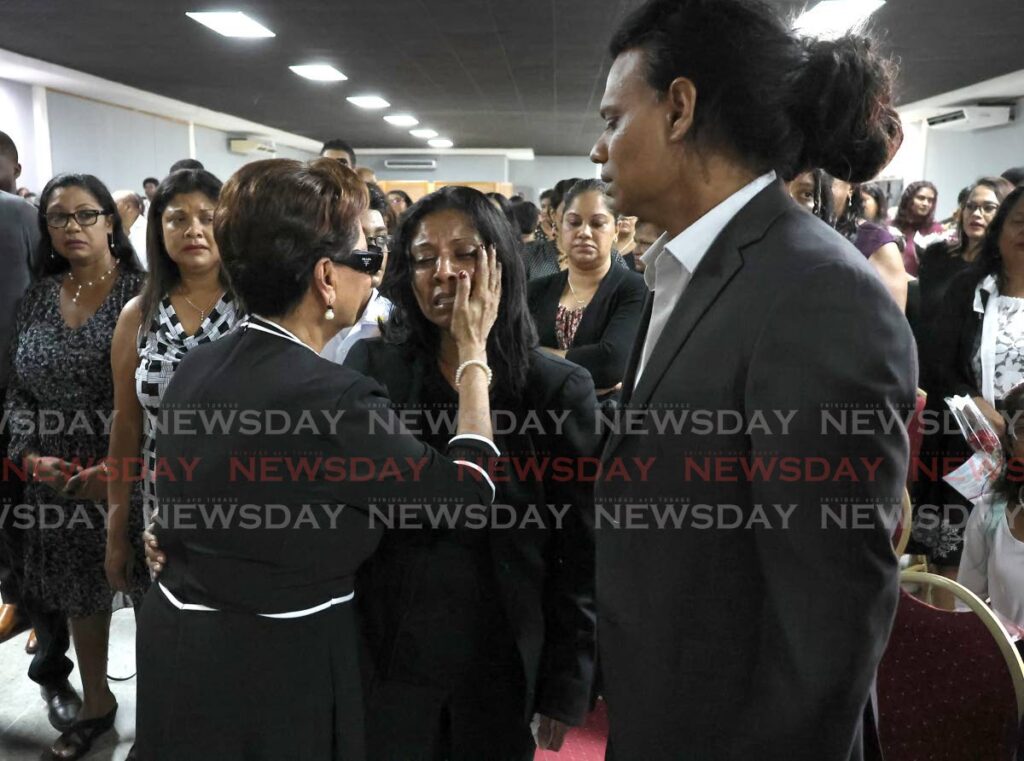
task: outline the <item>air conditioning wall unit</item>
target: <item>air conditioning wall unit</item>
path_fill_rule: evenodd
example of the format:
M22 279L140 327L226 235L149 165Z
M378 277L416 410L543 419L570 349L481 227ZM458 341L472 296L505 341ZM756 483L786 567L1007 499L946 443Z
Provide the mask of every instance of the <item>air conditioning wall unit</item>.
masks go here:
M437 161L433 159L386 159L384 163L385 168L392 170L419 171L434 171L437 167Z
M1000 105L978 105L957 107L951 109L947 112L928 118L927 123L931 129L953 131L972 131L1006 125L1013 121L1014 117L1013 107Z
M228 145L230 152L242 155L259 155L272 156L276 154L276 146L273 140L257 136L248 136L244 137L239 137L229 138Z

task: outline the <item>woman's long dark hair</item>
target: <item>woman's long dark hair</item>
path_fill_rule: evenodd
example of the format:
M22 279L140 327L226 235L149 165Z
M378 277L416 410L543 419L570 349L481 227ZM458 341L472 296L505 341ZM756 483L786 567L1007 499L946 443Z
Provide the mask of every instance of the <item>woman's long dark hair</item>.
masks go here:
M999 239L1007 219L1024 195L1024 184L1014 189L1010 194L1005 197L987 230L976 264L979 281L986 276L992 274L996 275L999 289L1002 293L1006 286L1002 255L999 246Z
M115 203L107 187L95 176L88 174L67 173L55 176L46 185L39 197L38 223L41 235L32 263L33 274L36 279L65 272L71 268L69 262L54 251L49 228L46 222L46 211L55 190L71 187L78 187L90 193L112 221L112 231L109 237L111 252L123 272L140 272L135 252L125 232Z
M484 244L495 248L498 262L502 265L502 292L498 315L487 341L487 356L494 373L496 388L510 400L520 399L524 394L532 350L537 344L537 333L527 307L525 271L518 244L506 219L480 191L462 186L446 186L421 199L403 214L394 242L385 276L380 290L394 305L383 335L388 342L405 346L412 355L436 357L440 346L440 330L422 314L414 293L410 250L413 239L423 219L432 214L452 210L462 212L469 218Z
M159 185L150 205L147 220L147 257L149 274L141 294L141 310L143 317L143 326L148 325L155 314L161 301L181 280L180 269L167 252L164 240L162 215L172 200L180 195L196 192L204 194L216 205L222 185L221 181L210 172L199 169L182 169L168 175ZM225 289L229 289L228 279L222 262L220 270L220 280Z
M888 211L888 199L884 190L881 186L873 183L866 183L859 186L859 192L854 202L858 204L862 216L863 214L863 201L859 197L859 193L864 193L870 196L875 202L877 209L875 218L871 219L865 218L865 221L874 223L884 225L887 219Z
M910 184L903 192L893 224L897 228L912 238L914 232L921 231L934 224L934 217L938 204L938 192L936 186L928 181L918 181ZM923 221L916 223L912 220L911 209L914 198L919 191L925 188L932 190L935 195L935 199L929 216Z

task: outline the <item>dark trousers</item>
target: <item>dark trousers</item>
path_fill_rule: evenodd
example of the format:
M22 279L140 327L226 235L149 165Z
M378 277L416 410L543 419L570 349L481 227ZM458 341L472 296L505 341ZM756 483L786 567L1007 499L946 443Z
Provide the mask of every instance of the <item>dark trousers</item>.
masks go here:
M35 631L38 644L38 650L29 667L28 675L34 681L42 685L56 685L67 679L73 669L73 663L67 656L70 643L66 617L60 611L48 611L29 599L24 599L21 593L22 565L22 542L24 530L15 525L11 508L21 503L23 494L23 484L15 478L5 478L0 474L0 593L5 604L17 605L21 614L27 616ZM5 431L0 433L0 456L6 457L8 450L8 437ZM4 396L4 391L0 388L0 401Z

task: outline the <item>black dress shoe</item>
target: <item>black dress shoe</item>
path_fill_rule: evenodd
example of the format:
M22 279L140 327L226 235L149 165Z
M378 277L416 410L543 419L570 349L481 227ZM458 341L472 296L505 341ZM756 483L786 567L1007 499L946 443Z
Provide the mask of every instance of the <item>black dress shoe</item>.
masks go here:
M61 683L54 685L45 685L41 687L41 694L48 707L48 718L50 723L56 730L63 732L74 724L82 705L82 700L70 683L66 680Z

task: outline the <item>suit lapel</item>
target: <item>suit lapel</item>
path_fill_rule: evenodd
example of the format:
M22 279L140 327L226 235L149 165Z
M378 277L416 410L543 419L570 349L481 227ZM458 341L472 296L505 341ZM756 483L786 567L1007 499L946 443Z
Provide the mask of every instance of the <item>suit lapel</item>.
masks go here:
M776 182L761 191L734 217L715 240L691 277L652 350L649 362L635 384L636 372L646 338L653 309L653 294L647 298L642 325L638 332L623 384L622 406L641 407L648 403L656 387L704 314L710 309L722 291L743 266L742 249L764 237L769 227L780 215L793 208L793 203L781 182ZM604 450L604 457L609 458L623 437L613 431Z
M682 295L674 307L651 353L650 358L639 378L632 399L633 405L642 405L649 401L652 392L699 321L742 265L742 258L737 248L719 239L711 247L686 286Z

